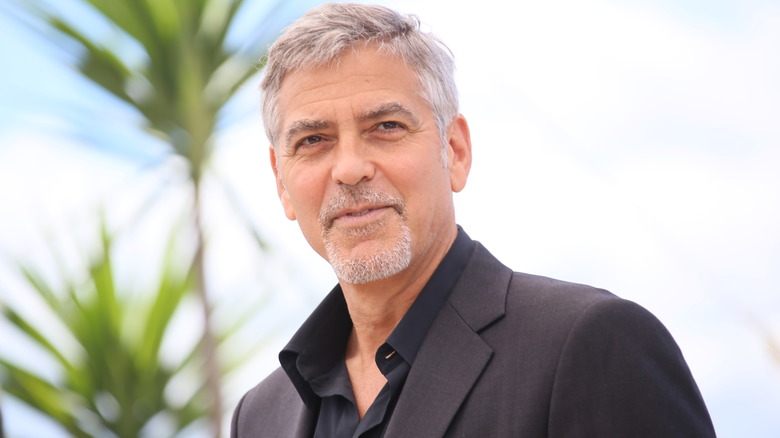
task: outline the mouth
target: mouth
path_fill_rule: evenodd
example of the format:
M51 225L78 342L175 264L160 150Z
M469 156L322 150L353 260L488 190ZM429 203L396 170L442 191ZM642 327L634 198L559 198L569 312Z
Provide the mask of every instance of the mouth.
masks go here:
M337 219L342 216L357 217L365 216L371 212L381 209L387 208L387 206L383 206L379 207L372 207L357 211L347 212L337 216L335 219Z
M331 226L336 222L346 225L359 225L375 219L389 209L393 209L393 207L389 205L379 205L381 206L362 207L348 208L333 215L328 222Z
M387 194L377 190L368 188L353 188L348 190L344 189L335 195L320 212L318 220L323 229L328 230L337 222L349 227L358 227L379 219L387 212L394 211L403 218L405 209L404 204L401 198Z

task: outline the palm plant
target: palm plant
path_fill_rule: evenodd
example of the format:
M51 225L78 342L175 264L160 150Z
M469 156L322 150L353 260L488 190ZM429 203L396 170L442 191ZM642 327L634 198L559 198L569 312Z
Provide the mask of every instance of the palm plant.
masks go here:
M73 0L67 3L42 0L13 0L4 6L33 29L40 32L59 49L68 54L83 77L135 112L141 122L139 126L153 138L162 139L174 156L183 157L188 164L187 176L191 189L190 227L193 231L195 249L190 280L199 298L204 324L202 353L205 364L210 416L217 438L220 434L223 411L220 387L220 366L217 358L204 256L207 252L202 211L201 189L206 171L215 146L215 134L227 104L245 82L256 74L266 45L280 26L276 20L284 2L275 0L252 26L260 34L247 36L249 44L233 46L227 41L234 30L245 2L241 0ZM89 342L109 342L111 320L99 319L89 326L102 332ZM92 20L82 20L67 13L73 4L92 11ZM99 293L94 304L106 305L112 313L119 312L118 304L112 301L113 292L107 293L103 302ZM96 18L110 31L96 32L88 25ZM12 312L7 316L34 335L32 326L27 326ZM31 395L30 401L45 406L47 397ZM35 395L53 389L44 385L32 391ZM65 413L50 412L66 423ZM123 392L115 396L120 405L125 402ZM86 384L74 377L73 386L80 387ZM257 232L250 230L257 243L262 244ZM127 47L141 48L134 56ZM10 393L20 395L22 386L18 388ZM162 379L162 375L156 374L150 379ZM101 146L110 150L110 142ZM148 360L154 356L147 352Z
M27 370L22 364L0 358L0 366L4 390L53 419L75 437L109 436L124 437L159 436L161 432L150 424L155 419L166 418L170 430L163 432L166 436L172 436L207 414L209 395L206 387L194 385L195 389L181 400L172 401L166 392L174 379L198 367L204 342L195 343L176 361L160 361L163 344L171 322L194 283L194 265L191 257L182 257L172 239L168 245L155 289L149 293L132 294L117 287L115 276L116 265L113 260L114 240L102 227L101 246L92 257L84 273L66 273L63 267L53 280L30 266L22 265L21 270L29 287L44 302L49 314L62 329L57 334L67 336L69 342L57 342L41 328L40 320L9 307L2 308L2 316L55 361L60 378L53 380ZM227 340L237 327L231 327L217 337L221 340Z

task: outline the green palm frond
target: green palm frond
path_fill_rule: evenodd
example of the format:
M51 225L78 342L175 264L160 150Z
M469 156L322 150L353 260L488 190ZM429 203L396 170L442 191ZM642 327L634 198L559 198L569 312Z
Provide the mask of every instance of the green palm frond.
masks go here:
M205 259L207 238L202 221L201 184L215 145L214 137L229 101L261 67L266 46L284 23L278 21L278 14L291 4L282 0L269 0L253 24L257 34L245 37L241 45L232 42L240 14L249 2L241 0L8 0L0 2L0 8L11 13L67 58L81 76L138 116L136 127L164 141L171 152L187 160L192 199L186 225L194 250L191 262L183 272L176 271L172 254L166 255L160 282L145 302L129 302L125 291L117 290L111 254L111 240L104 232L102 256L92 261L85 283L74 280L55 286L29 266L21 269L31 289L45 302L51 314L78 343L83 351L69 354L35 330L37 323L9 310L5 317L55 359L63 371L63 381L49 382L25 374L13 363L2 363L7 378L17 382L7 391L56 419L75 435L92 433L81 426L96 422L122 436L131 436L157 412L171 413L180 428L208 415L215 437L220 437L222 415L220 374L234 368L241 358L229 362L218 358L217 351L252 314L248 313L225 331L214 333ZM179 364L165 365L160 362L160 350L176 311L193 289L202 311L197 320L204 327L201 339ZM191 397L174 405L166 401L163 392L164 384L195 367L204 384L193 389ZM68 406L76 406L96 417L84 418L58 412L40 397L31 396L45 389L23 390L34 386L63 392L47 401L69 397ZM226 192L254 243L263 251L266 244L227 186ZM112 138L99 146L109 151L117 147ZM98 114L94 124L113 122ZM148 196L151 203L161 191L159 186ZM261 338L255 347L243 350L249 354L264 344ZM84 14L71 13L74 6Z
M178 431L206 415L209 404L205 388L196 389L190 398L175 404L166 399L165 388L182 370L198 366L199 344L194 345L179 363L168 364L160 360L161 346L172 320L193 287L191 260L182 266L180 251L176 251L175 239L171 238L155 290L141 294L132 295L117 288L114 276L113 240L104 229L101 247L88 266L89 274L84 281L73 280L77 275L60 274L64 279L64 285L58 288L45 279L33 268L26 266L21 269L32 291L43 299L51 313L67 327L69 334L78 344L79 351L66 351L35 327L42 327L42 321L27 317L8 307L2 308L2 316L31 342L49 355L57 365L59 378L53 381L30 372L21 365L5 359L0 359L0 374L5 391L58 422L73 436L86 437L96 433L85 426L84 414L91 411L97 419L101 429L111 431L120 437L136 437L151 418L162 412L167 412L176 420ZM219 333L221 341L230 338L230 333Z
M249 43L248 49L228 47L226 39L244 2L240 0L84 0L97 14L108 22L113 32L108 38L104 34L96 35L83 24L60 14L54 4L43 0L32 1L12 0L47 38L71 55L77 68L86 78L140 113L146 128L165 139L175 152L190 161L194 175L199 176L212 151L212 135L217 125L220 111L246 81L258 72L264 47ZM117 45L139 48L143 59L132 59L118 54ZM258 27L280 26L271 21L258 19ZM273 11L284 2L276 0L269 10Z

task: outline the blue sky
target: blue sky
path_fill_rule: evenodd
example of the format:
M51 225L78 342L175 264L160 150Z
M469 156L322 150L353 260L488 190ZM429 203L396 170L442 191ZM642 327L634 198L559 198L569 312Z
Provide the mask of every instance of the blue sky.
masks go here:
M653 311L672 332L689 362L722 437L774 437L780 429L780 364L773 362L760 327L780 338L780 123L780 5L769 1L599 1L515 2L515 6L492 0L455 7L443 0L397 1L383 3L417 15L450 46L456 57L463 112L471 126L475 160L467 189L456 197L457 217L466 230L513 269L604 287ZM43 250L42 229L65 242L86 240L98 204L113 199L112 216L120 225L139 202L141 191L180 165L134 130L121 127L133 115L117 108L61 66L59 54L26 37L0 39L0 57L6 60L0 90L0 207L0 245L4 254L37 260ZM280 327L278 336L250 367L229 382L230 403L275 366L275 352L335 280L328 266L311 251L295 225L284 218L275 193L253 87L248 87L232 106L235 122L221 133L213 172L228 179L248 212L280 255L275 262L260 258L230 226L237 221L217 189L210 191L212 238L219 254L236 254L231 260L214 260L215 281L220 294L233 300L260 282L273 296L258 328ZM93 147L84 147L84 125L97 115L105 122L91 126L86 138L113 145L114 155L98 154ZM14 290L10 270L0 268L0 299L24 301ZM150 220L144 227L136 252L161 233ZM23 438L30 425L7 420L7 430ZM3 411L20 412L24 422L30 417L5 397ZM23 35L0 14L0 24L6 34ZM137 166L150 161L161 163L155 172L140 173Z

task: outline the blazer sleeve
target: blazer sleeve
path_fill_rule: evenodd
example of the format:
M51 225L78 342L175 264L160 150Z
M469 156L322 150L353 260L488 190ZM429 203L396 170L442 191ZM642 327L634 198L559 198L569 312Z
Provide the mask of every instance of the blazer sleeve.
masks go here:
M585 309L572 326L561 353L555 376L551 401L548 432L550 437L715 437L714 429L702 397L679 348L666 328L650 313L635 303L620 299L596 301Z

